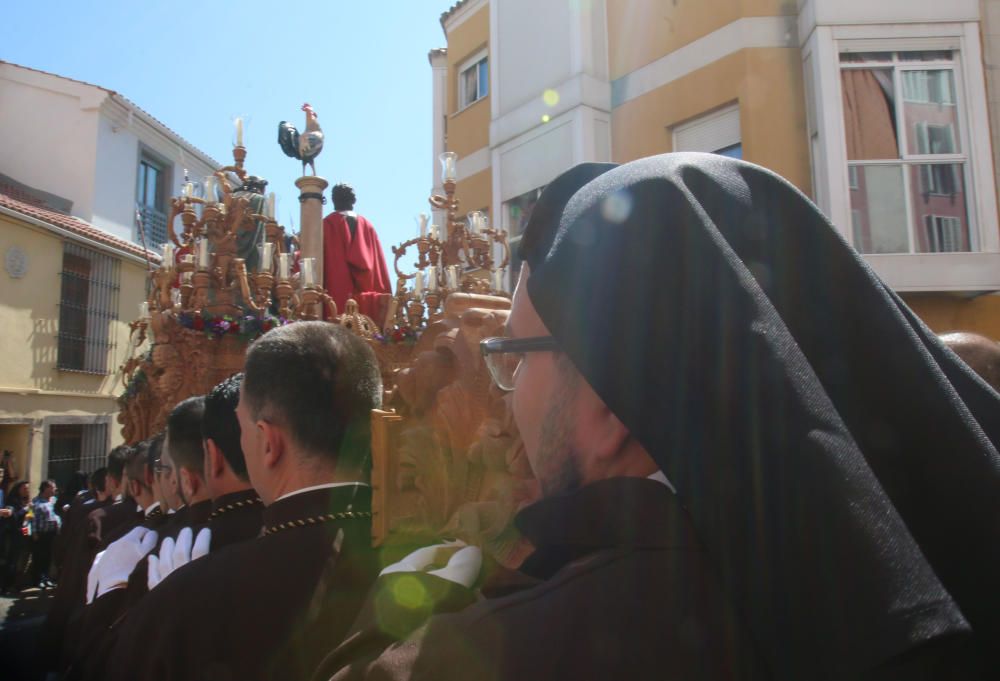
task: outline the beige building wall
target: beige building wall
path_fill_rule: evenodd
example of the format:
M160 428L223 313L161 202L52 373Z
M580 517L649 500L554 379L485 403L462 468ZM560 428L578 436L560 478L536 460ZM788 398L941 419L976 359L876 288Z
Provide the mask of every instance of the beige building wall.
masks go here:
M778 48L745 49L615 108L612 115L612 155L615 162L622 163L646 156L673 151L673 129L686 121L731 104L739 104L743 155L746 160L765 166L784 176L805 192L811 193L810 167L800 58L798 49Z
M482 150L488 150L490 142L489 136L491 109L490 94L459 111L459 69L468 60L481 51L489 48L490 14L488 2L447 33L447 106L446 149L455 152L459 159L459 176L455 196L461 201L460 215L469 211L486 209L492 222L495 218L492 209L492 171L488 168L468 176L462 176L463 160Z
M666 2L651 2L647 0L607 0L608 51L611 80L617 79L729 24L741 18L769 16L793 16L797 14L796 3L785 0L726 0Z
M63 247L63 238L45 228L0 213L0 254L16 245L28 255L28 271L22 278L13 278L5 271L0 273L0 325L3 329L0 341L0 445L15 451L18 472L36 485L46 473L47 427L54 423L109 423L110 446L121 443L120 427L116 420L118 409L116 398L124 389L119 369L131 352L128 323L137 317L139 303L145 299L145 271L143 265L130 258L120 257L120 288L118 302L118 320L112 322L110 337L115 346L109 351L107 376L57 370L59 306Z

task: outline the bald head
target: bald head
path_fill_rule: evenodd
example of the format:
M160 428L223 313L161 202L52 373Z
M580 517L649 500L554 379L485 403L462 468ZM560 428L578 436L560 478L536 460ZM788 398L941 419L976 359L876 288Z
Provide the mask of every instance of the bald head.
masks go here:
M940 339L993 388L1000 393L1000 343L982 335L966 332L955 332L942 335Z

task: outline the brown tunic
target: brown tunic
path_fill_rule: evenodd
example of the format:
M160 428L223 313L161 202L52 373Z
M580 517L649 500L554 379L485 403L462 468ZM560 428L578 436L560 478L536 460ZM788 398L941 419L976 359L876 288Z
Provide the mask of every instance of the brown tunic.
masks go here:
M304 492L272 503L264 512L265 535L251 541L234 544L180 568L143 599L124 621L112 657L115 661L106 678L158 680L289 679L308 678L326 652L329 640L343 635L354 620L377 571L370 544L370 487L352 485Z

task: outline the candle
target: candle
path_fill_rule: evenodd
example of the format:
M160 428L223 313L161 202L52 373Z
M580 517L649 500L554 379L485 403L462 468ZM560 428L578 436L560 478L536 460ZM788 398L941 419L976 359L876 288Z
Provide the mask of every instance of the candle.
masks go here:
M204 186L205 188L205 198L207 202L214 203L217 201L217 197L215 187L215 177L210 175L206 178Z
M165 243L162 247L163 256L162 261L163 266L167 269L172 269L175 263L174 246L170 243Z
M414 292L415 296L419 297L423 294L424 284L424 272L417 272L415 278L414 288Z
M197 259L198 268L204 270L210 267L209 243L207 239L203 238L196 241Z
M274 192L270 192L267 196L266 207L266 216L273 219L276 214L275 210L276 206L275 204L276 200Z
M314 268L315 264L315 258L303 258L301 261L302 283L303 287L311 287L315 285L315 272Z
M146 301L144 301L139 304L139 319L145 319L149 318L149 303Z
M438 232L438 226L435 224L431 224L429 229L429 233L430 239L434 240L438 240L439 237Z
M427 286L428 292L432 293L436 292L438 288L437 267L432 265L427 268Z
M503 270L497 270L493 272L493 282L494 290L499 292L504 290L503 283Z
M241 147L243 146L243 122L242 117L236 117L235 121L236 133L236 146Z
M456 265L452 265L447 268L448 287L453 290L459 290L459 281L458 268Z
M273 267L273 250L274 244L271 242L263 242L259 248L260 261L258 265L258 271L263 272L271 272Z
M428 214L421 213L418 217L420 238L427 238L427 229L429 218Z
M481 220L482 214L478 211L473 211L467 214L467 220L469 227L469 231L472 236L478 234L481 226Z
M279 271L279 279L284 280L288 280L290 277L289 254L285 253L281 253L278 255L279 265L278 263Z
M442 176L444 181L454 181L456 178L456 170L457 154L454 152L445 152L440 155L439 159L442 165Z
M182 191L182 195L187 198L193 197L193 183L189 182L186 182L183 187Z
M188 286L192 285L192 281L193 273L188 271L181 273L180 280L181 285Z

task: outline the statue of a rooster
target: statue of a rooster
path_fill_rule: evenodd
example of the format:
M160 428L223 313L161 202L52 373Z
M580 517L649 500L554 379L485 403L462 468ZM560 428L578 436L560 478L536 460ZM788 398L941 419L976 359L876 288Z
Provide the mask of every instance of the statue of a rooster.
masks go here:
M306 127L304 132L300 134L294 126L284 120L279 123L278 134L278 141L282 149L287 156L298 159L302 161L304 176L307 163L315 176L315 170L314 159L322 152L324 135L318 123L316 112L306 102L301 108L306 114Z

